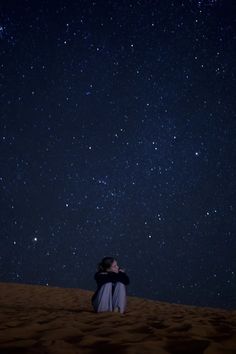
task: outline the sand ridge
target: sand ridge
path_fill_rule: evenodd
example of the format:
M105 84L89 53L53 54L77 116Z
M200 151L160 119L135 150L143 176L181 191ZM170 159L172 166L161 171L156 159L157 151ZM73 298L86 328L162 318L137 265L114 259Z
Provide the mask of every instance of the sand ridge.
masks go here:
M92 291L80 289L51 287L27 284L7 283L0 283L0 354L28 353L59 353L71 354L78 353L114 354L121 353L142 354L151 353L165 354L169 353L176 354L236 354L236 311L203 307L175 304L128 296L126 313L122 314L111 312L95 313L91 305Z

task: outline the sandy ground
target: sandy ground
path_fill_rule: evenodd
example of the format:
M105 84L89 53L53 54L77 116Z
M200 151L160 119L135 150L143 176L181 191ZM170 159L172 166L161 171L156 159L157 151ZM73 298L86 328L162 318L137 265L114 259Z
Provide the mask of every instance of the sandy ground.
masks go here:
M41 286L25 284L5 283L0 283L0 354L25 353L23 354L35 353L39 354L54 353L72 354L77 353L116 354L120 353L125 354L164 354L168 353L177 354L236 354L236 311L203 307L199 307L161 302L140 298L127 296L127 311L123 314L112 312L94 313L90 300L93 292L87 290Z

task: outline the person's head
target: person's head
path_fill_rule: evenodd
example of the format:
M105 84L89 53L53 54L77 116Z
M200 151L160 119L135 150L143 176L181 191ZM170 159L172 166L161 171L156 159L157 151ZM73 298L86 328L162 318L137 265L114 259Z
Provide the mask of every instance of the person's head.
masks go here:
M97 270L102 272L107 271L111 271L118 272L119 268L117 262L117 260L113 257L104 257L98 264Z

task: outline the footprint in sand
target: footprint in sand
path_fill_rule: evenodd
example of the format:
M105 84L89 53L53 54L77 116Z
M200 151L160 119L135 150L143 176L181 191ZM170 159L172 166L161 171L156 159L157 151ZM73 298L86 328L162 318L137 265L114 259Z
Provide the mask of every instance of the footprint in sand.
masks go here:
M155 320L157 321L153 321L148 323L149 325L150 326L155 328L156 329L164 329L169 327L171 325L167 324L164 320Z
M171 326L168 330L168 332L183 331L187 331L191 329L192 328L192 324L190 323L186 323L188 322L180 324L179 325Z

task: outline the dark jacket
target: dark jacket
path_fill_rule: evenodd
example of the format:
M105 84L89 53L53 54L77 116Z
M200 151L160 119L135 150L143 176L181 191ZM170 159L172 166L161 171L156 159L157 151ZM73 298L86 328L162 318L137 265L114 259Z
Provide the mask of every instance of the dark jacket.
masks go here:
M128 275L124 272L120 271L118 273L112 272L97 272L94 274L94 278L97 284L97 288L91 299L91 301L93 301L102 285L108 282L112 282L114 284L117 282L121 282L125 285L128 285L130 282Z

